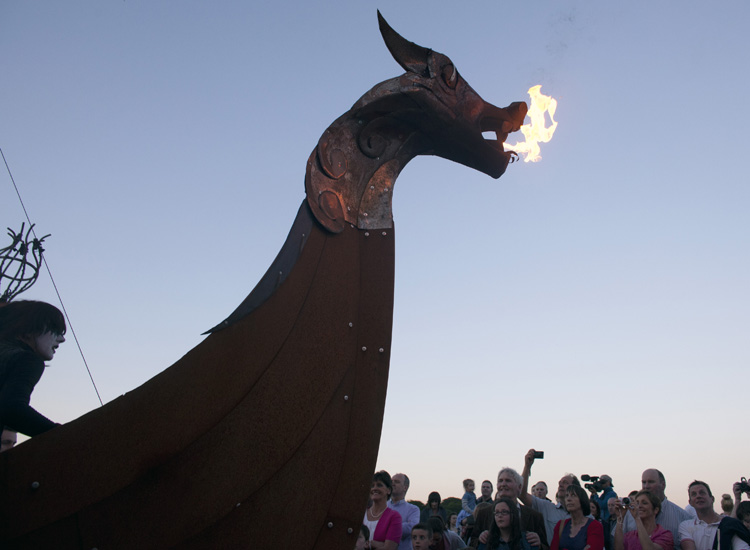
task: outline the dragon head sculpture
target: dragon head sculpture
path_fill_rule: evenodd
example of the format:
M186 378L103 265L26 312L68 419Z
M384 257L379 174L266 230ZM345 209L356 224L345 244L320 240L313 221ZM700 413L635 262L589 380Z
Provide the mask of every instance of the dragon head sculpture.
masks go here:
M505 108L499 108L484 101L461 76L450 59L446 56L408 41L393 30L378 11L380 30L387 47L397 62L406 70L405 74L378 84L363 96L325 131L308 161L305 182L308 203L317 220L331 232L340 232L347 223L363 229L392 228L391 199L395 180L408 161L419 155L436 155L473 168L497 179L503 174L514 153L504 151L503 144L509 133L519 130L527 111L525 102L516 102ZM495 139L484 139L485 132L495 132Z

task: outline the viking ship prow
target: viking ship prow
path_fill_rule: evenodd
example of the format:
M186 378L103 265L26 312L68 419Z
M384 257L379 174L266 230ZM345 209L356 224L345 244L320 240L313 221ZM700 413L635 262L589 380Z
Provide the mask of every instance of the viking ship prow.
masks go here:
M448 57L403 39L378 15L381 33L390 52L407 73L376 85L325 131L308 160L305 181L306 194L283 248L263 278L237 309L179 361L138 388L96 410L0 455L0 538L3 548L46 549L165 549L305 548L332 550L353 548L359 530L379 446L389 367L393 307L394 239L391 206L394 182L405 165L417 155L438 155L499 178L512 158L502 147L508 133L519 129L527 110L521 101L502 109L483 101L462 78ZM486 140L482 133L495 131L497 140ZM286 526L282 534L271 526Z

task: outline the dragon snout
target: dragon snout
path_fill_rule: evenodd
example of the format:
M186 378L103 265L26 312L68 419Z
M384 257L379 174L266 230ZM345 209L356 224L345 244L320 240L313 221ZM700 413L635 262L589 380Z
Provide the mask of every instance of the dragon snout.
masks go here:
M528 110L527 105L523 102L516 102L503 109L488 104L485 109L479 123L481 132L488 144L501 151L503 150L502 144L507 140L509 134L519 130L522 124Z

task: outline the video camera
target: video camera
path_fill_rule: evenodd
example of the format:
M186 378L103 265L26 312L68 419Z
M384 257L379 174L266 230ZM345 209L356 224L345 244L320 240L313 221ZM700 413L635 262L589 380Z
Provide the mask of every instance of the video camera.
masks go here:
M601 482L598 476L591 476L584 473L580 478L584 481L591 481L591 483L584 484L585 488L593 492L598 492L604 489L602 480Z

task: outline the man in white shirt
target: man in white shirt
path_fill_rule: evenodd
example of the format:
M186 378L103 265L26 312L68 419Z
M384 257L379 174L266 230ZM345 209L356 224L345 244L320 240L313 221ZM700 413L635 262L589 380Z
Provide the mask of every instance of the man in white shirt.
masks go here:
M689 503L695 510L698 517L681 522L679 529L682 550L709 550L721 548L717 536L723 516L715 512L714 507L715 500L708 485L704 482L695 480L688 487ZM735 535L732 539L732 550L750 550L750 544Z
M681 550L711 550L714 546L716 535L722 516L715 512L714 507L715 500L708 485L704 482L696 480L691 483L688 488L689 503L695 510L697 515L696 519L689 519L680 523L679 530Z

